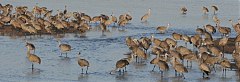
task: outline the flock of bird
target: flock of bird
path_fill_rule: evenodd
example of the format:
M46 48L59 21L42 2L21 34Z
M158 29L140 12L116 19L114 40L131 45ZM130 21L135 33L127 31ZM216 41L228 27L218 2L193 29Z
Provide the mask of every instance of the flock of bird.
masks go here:
M127 58L123 58L117 61L115 69L110 72L110 75L119 70L120 74L126 72L126 67L131 64L135 56L135 58L137 63L147 63L142 61L147 59L151 49L151 55L157 56L149 62L149 63L154 65L152 70L153 72L156 66L157 66L161 72L161 76L163 77L163 72L168 71L172 67L175 71L175 76L179 75L185 78L184 73L192 72L187 69L187 67L193 67L192 66L192 62L196 62L199 66L199 70L203 72L203 77L215 71L215 65L220 65L223 69L223 75L227 76L226 75L226 69L232 67L231 61L224 56L224 47L227 43L231 32L231 27L224 27L220 25L220 19L215 16L216 12L219 10L217 6L212 6L214 14L213 20L216 24L216 26L208 24L203 26L196 29L196 34L191 36L174 32L172 33L172 37L169 37L163 40L161 40L153 35L150 37L141 37L140 39L134 38L130 36L126 37L126 44L131 52ZM48 34L63 33L71 31L76 32L85 33L91 29L90 24L98 25L101 29L103 35L110 25L115 25L116 23L119 27L123 27L132 20L132 16L128 13L120 15L118 20L113 14L109 16L102 14L98 16L91 17L84 13L75 12L71 12L67 11L67 5L63 11L57 10L58 14L52 15L53 10L49 10L45 7L34 6L33 11L28 11L28 6L20 6L13 8L13 5L7 4L4 6L0 4L0 27L4 27L5 25L9 25L13 27L12 30L16 30L18 32L23 32L26 34L33 34L31 35L50 33ZM41 64L41 58L35 54L35 47L33 43L26 42L27 52L27 57L32 64L32 69L34 69L34 63ZM236 47L232 54L233 59L238 70L240 67L240 43L240 36L236 36L235 41ZM83 74L83 68L86 67L86 75L90 64L86 59L80 58L80 51L78 54L78 63L81 68ZM63 44L59 41L58 41L61 54L66 53L67 58L67 52L70 52L73 48L68 44ZM166 26L159 26L155 29L160 33L164 34L171 25L170 23ZM238 34L240 34L240 21L237 23L233 23L233 21L229 20L231 23L234 30ZM218 39L212 37L212 33L213 35L217 31L222 34L220 39L218 45L214 45L214 41ZM151 8L149 8L148 12L141 17L141 22L147 21L151 14ZM182 7L180 10L182 14L186 15L188 11L186 7ZM204 14L210 13L207 7L201 7ZM177 44L181 41L185 42L185 46ZM192 44L194 49L189 49L188 44ZM219 50L218 46L221 46L223 50ZM188 65L184 65L184 61L187 61L187 64ZM14 8L16 12L12 12ZM190 66L188 64L190 62Z

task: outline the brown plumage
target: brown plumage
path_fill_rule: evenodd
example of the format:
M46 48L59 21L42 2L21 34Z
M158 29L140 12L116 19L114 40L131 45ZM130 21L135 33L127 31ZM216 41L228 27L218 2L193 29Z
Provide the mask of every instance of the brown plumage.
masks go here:
M205 25L204 27L206 31L212 33L213 35L216 31L215 27L209 24Z
M83 67L86 67L86 75L88 70L89 64L89 62L85 59L81 59L80 56L81 53L79 51L78 56L78 63L82 70L82 73L80 74L83 74Z
M31 55L30 50L27 51L27 56L29 61L32 62L32 70L34 69L34 64L33 63L36 63L41 64L41 60L40 57L36 56L38 55L32 54Z
M181 14L186 14L187 12L187 8L185 6L180 9L181 10Z
M224 59L224 49L225 51L224 47L227 43L228 41L228 37L224 37L222 38L221 38L219 42L219 46L223 46L222 47L223 52L222 50L223 54L222 56Z
M222 66L222 71L224 72L221 74L226 76L226 69L231 67L231 64L229 60L225 58L224 59L220 61L220 65Z
M229 20L232 26L237 34L240 34L240 24L238 23L234 24L232 20Z
M205 14L207 14L209 11L207 7L203 6L202 8L202 12Z
M167 26L158 26L157 29L161 34L164 34L170 26L170 24L167 24Z
M211 73L210 67L200 58L198 61L199 63L199 69L203 72L203 77L202 75L203 79L205 76L204 76L206 73L209 77L209 73Z
M172 37L176 40L181 40L181 37L182 35L178 33L174 32L173 34L172 32Z
M214 6L211 6L214 12L214 16L218 10L219 10L217 6L216 5L212 5Z
M71 46L68 44L61 44L60 41L58 41L60 50L61 52L61 57L63 52L64 53L65 51L66 54L66 58L67 56L67 52L71 51Z
M129 66L129 62L126 60L120 59L122 60L118 60L116 63L116 68L110 72L111 75L113 71L114 72L118 70L118 68L121 75L121 69L127 66L128 64ZM123 74L126 70L124 72L124 68L123 70Z
M35 54L35 48L34 44L27 42L26 41L26 45L24 46L26 46L28 50L33 50Z
M184 67L184 65L180 63L176 63L176 58L173 57L173 62L172 60L173 67L175 71L175 73L177 72L182 74L182 76L185 80L185 77L183 73L188 73L188 71L186 67ZM175 74L175 75L176 75L177 74Z
M149 8L147 13L141 17L141 21L144 21L142 22L146 21L147 21L147 20L150 16L151 12L151 8Z

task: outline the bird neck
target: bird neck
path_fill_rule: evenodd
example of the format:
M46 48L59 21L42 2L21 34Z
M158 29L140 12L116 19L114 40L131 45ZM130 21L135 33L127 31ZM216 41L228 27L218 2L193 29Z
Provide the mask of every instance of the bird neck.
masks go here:
M28 58L31 54L29 48L27 51L27 56Z

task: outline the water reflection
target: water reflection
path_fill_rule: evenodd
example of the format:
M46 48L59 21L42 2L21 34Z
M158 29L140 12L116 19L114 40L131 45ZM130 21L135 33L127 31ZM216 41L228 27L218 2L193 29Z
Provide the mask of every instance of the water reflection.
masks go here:
M87 82L89 77L89 74L81 74L78 76L78 80L83 82Z

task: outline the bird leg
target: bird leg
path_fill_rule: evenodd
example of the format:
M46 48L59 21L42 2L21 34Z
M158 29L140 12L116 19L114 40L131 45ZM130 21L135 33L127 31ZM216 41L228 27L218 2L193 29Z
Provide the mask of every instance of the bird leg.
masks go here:
M175 76L177 76L177 71L175 69Z
M66 53L66 58L67 56L67 51Z
M33 69L34 65L32 62L32 72L34 68Z
M125 72L127 72L126 67L125 65L124 70L125 68Z
M224 67L222 70L222 76L224 76Z
M204 71L202 77L204 78Z
M83 68L80 69L82 69L82 73L80 74L83 74Z
M163 77L163 71L160 70L161 74L161 77Z
M224 46L222 46L223 50L222 48L223 51L222 54L222 58L224 58L224 52L225 54L224 50Z
M187 68L188 66L188 59L187 61Z
M182 72L182 76L185 80L185 77L183 73Z
M155 64L152 70L153 72L154 70L154 69L156 65Z
M226 68L224 68L225 70L224 69L225 73L225 78L226 76Z
M88 67L87 65L86 74L88 74L88 71L87 73L88 69Z

